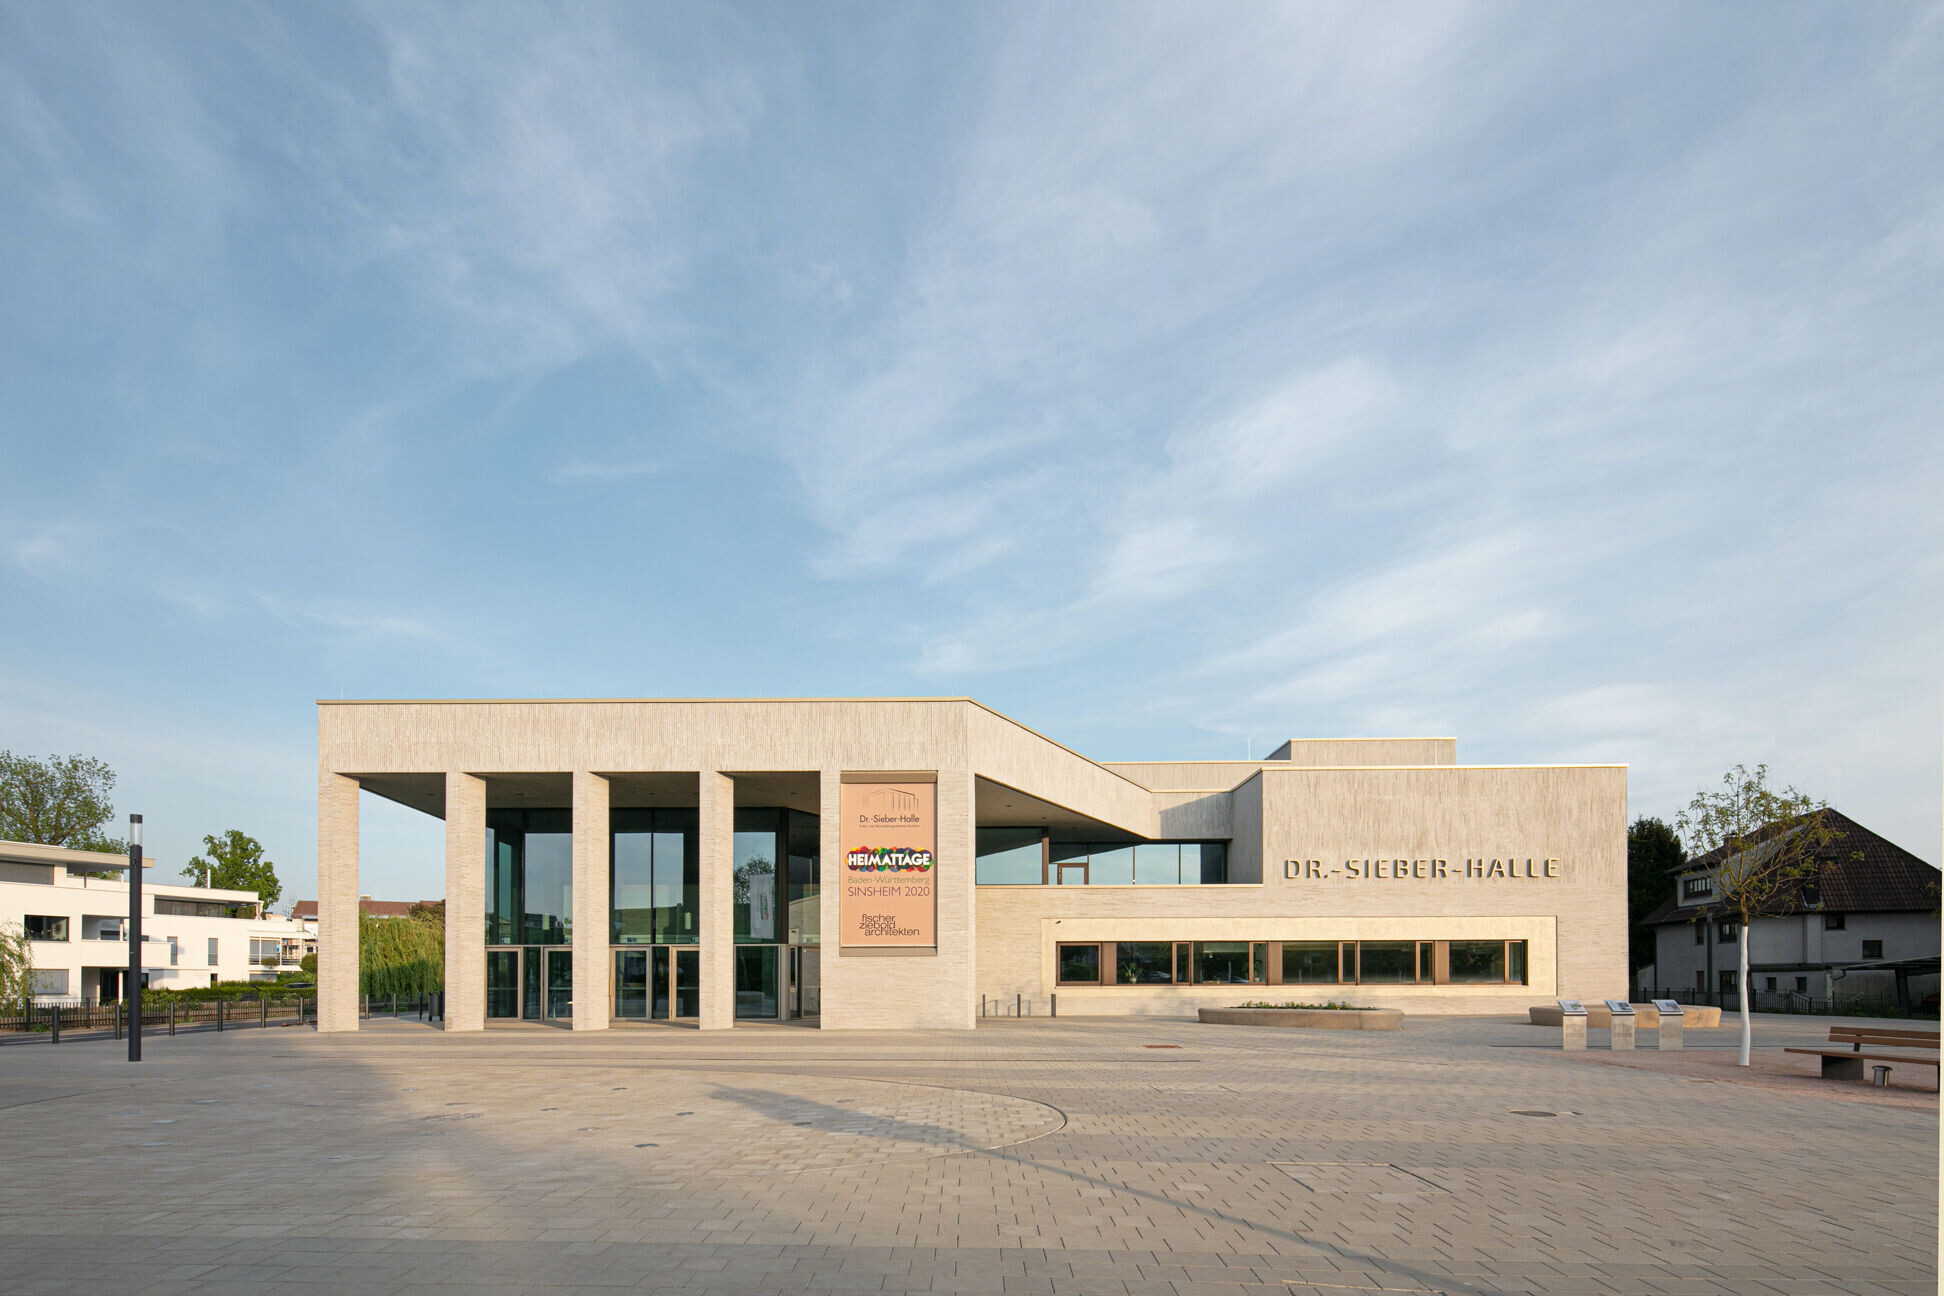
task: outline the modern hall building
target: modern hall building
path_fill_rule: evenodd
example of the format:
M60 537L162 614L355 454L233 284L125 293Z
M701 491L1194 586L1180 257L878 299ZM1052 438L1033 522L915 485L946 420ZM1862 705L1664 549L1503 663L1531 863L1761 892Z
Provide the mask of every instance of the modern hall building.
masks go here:
M1624 766L1461 766L1452 738L1292 740L1261 761L1095 762L968 698L953 699L326 701L319 702L320 1027L357 1029L358 799L367 792L445 820L447 1029L479 1030L496 1021L553 1021L582 1030L661 1020L722 1029L744 1021L800 1021L828 1028L971 1028L983 1011L1085 1014L1191 1014L1197 1006L1334 999L1434 1013L1513 1012L1535 999L1621 997L1627 990Z

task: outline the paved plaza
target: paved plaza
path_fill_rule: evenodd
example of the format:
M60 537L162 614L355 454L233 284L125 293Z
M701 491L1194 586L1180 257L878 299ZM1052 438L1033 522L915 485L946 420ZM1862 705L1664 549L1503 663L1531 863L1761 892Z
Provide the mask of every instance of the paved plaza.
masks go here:
M1558 1052L1557 1033L1506 1019L1412 1020L1401 1034L1296 1031L1118 1018L983 1022L974 1033L845 1033L776 1026L716 1032L650 1027L581 1034L529 1026L450 1036L415 1022L372 1021L355 1037L278 1028L150 1039L138 1068L108 1039L0 1048L0 1289L8 1293L586 1292L1455 1293L1936 1293L1939 1129L1932 1071L1889 1094L1807 1080L1745 1085L1721 1066L1734 1030L1692 1032L1680 1067ZM1822 1041L1826 1020L1763 1019L1758 1048Z

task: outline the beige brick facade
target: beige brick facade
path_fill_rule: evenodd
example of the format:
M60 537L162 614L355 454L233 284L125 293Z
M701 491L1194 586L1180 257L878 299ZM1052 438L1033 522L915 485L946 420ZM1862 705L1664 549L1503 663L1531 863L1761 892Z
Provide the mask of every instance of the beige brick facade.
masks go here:
M968 699L828 699L795 701L322 702L319 707L320 1020L326 1029L356 1029L357 794L362 789L447 819L448 1029L485 1026L486 814L499 807L572 809L573 1027L607 1028L615 1000L609 930L609 809L688 806L697 814L699 1003L694 1024L711 1029L732 1027L739 1007L732 879L736 810L764 805L815 815L823 881L813 913L831 943L779 954L779 989L786 1016L796 1007L788 977L801 955L822 1028L970 1027L984 1004L1074 1013L1179 1014L1240 998L1350 998L1428 1012L1496 1011L1557 995L1596 999L1625 993L1625 769L1617 766L1473 767L1458 765L1452 739L1295 740L1267 760L1096 763ZM1060 942L1160 941L1525 941L1525 984L1350 986L1059 986L1055 954ZM838 797L842 779L875 773L918 772L936 781L935 946L893 950L840 948ZM1040 829L1065 840L1226 842L1228 884L1165 886L979 886L974 879L977 830L997 826Z

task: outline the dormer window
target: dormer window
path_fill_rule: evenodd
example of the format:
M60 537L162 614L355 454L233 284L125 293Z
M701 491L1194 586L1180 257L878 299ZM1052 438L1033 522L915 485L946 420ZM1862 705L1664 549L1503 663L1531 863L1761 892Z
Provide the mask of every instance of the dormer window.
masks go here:
M1705 898L1714 895L1714 886L1712 877L1704 875L1683 879L1683 899Z

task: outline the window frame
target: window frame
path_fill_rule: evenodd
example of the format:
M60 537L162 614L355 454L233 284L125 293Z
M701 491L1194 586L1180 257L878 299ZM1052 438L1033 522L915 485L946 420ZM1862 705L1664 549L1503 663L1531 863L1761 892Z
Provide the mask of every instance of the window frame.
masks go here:
M1879 939L1861 941L1861 952L1860 957L1866 959L1884 959L1884 941Z
M64 915L40 915L24 914L22 918L22 928L26 938L32 941L54 943L66 943L71 940L72 924L70 916ZM60 933L56 935L36 934L31 925L37 922L52 925Z
M1055 984L1061 986L1099 986L1103 984L1102 977L1106 952L1103 948L1111 943L1099 941L1063 941L1056 943L1055 958ZM1092 949L1094 953L1094 976L1092 980L1067 979L1065 965L1065 950L1082 948Z

